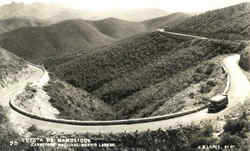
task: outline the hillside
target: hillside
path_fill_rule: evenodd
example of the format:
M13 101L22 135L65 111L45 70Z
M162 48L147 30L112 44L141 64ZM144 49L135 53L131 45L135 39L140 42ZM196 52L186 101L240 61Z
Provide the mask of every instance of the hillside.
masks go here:
M0 45L4 48L28 60L35 60L43 58L52 57L58 57L70 53L75 53L82 49L82 53L83 53L92 48L93 48L109 44L115 41L143 32L147 31L146 27L141 23L125 21L117 19L111 18L106 19L98 21L78 20L69 20L43 27L30 27L22 28L0 35Z
M95 28L103 34L116 40L127 38L136 34L153 31L166 25L171 26L183 21L190 16L190 15L182 13L175 13L168 16L158 18L141 22L134 22L122 20L115 18L107 18L102 20L94 21L86 20L85 22L89 24ZM79 55L88 53L87 48L82 48L82 51L76 51L69 54L64 55L60 56L55 56L45 57L38 60L37 62L42 63L46 64L45 65L58 64L66 62L79 56ZM83 20L79 20L77 21L82 21L83 23Z
M13 54L2 48L0 48L0 88L4 88L8 84L16 82L18 80L17 76L18 77L22 76L22 73L24 73L27 66L26 62L22 59L18 57Z
M142 22L134 22L122 20L114 18L108 18L101 20L95 21L76 19L78 20L69 20L60 22L56 24L48 25L50 23L43 22L37 19L22 19L16 18L0 21L0 32L7 32L0 35L0 45L4 48L30 61L48 64L48 60L49 61L62 56L69 55L77 53L88 53L90 49L105 45L111 44L112 42L116 41L132 36L136 34L142 33L154 30L164 25L168 25L170 26L178 23L188 17L188 15L181 13L177 13L169 16L146 21ZM38 27L32 27L34 26L40 26Z
M179 24L184 21L188 18L192 16L191 15L183 13L175 13L171 14L167 16L157 18L149 20L143 21L143 22L150 30L154 30L166 26L172 27L178 24Z
M0 45L4 48L28 60L34 60L42 57L55 56L59 56L68 52L73 53L74 51L82 49L87 50L87 49L103 45L108 44L115 40L105 35L100 32L95 28L84 21L76 20L74 21L67 21L45 27L40 27L22 28L17 30L2 34L0 37Z
M104 34L116 39L122 39L136 34L139 33L147 31L147 29L144 24L137 22L132 22L118 19L114 18L108 18L106 19L95 21L90 22L93 26L97 28L98 30Z
M249 72L250 72L250 43L248 40L247 45L247 47L241 52L240 65L243 69Z
M243 49L244 45L242 44L224 41L208 40L188 40L176 37L171 38L166 34L158 32L152 32L138 35L92 51L92 53L80 56L73 60L49 69L57 74L56 75L77 87L84 89L98 97L111 106L118 112L118 118L129 118L139 114L142 116L148 116L154 111L153 107L159 107L163 103L161 99L171 97L176 93L183 90L188 87L194 82L198 82L207 77L206 72L196 73L191 70L203 61L205 61L222 54L238 52ZM139 112L143 110L147 110L142 114ZM202 69L209 65L204 64ZM164 102L168 100L167 98Z
M10 18L8 19L0 20L0 34L7 32L8 32L21 28L28 27L32 27L43 26L48 25L48 22L40 20L35 19L19 18Z
M196 16L194 16L189 19L170 29L172 31L183 33L190 33L196 35L200 35L208 37L221 39L240 40L249 40L250 34L250 21L249 23L250 17L250 3L243 3L241 4L240 4L225 8L206 12L206 13Z
M60 113L57 118L69 119L78 120L106 120L113 119L114 113L113 113L111 108L101 100L93 96L87 92L81 89L76 88L67 83L60 80L55 77L53 77L50 81L49 83L44 89L50 97L49 101L53 107L57 108Z

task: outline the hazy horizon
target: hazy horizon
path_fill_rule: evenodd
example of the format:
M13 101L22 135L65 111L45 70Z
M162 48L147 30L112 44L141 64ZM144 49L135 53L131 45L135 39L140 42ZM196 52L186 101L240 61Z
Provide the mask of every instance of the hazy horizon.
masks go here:
M189 13L198 12L202 12L215 9L226 7L237 4L245 2L250 2L250 0L191 0L187 1L183 0L132 0L123 1L125 0L107 0L103 1L99 0L92 0L88 1L84 0L70 0L72 1L64 0L10 0L1 0L0 5L9 4L13 2L19 3L22 2L26 4L39 3L44 3L54 5L60 5L60 6L69 8L86 10L97 11L108 11L114 9L119 9L123 10L132 9L144 9L148 8L155 9L159 9L164 10L170 12L191 12Z

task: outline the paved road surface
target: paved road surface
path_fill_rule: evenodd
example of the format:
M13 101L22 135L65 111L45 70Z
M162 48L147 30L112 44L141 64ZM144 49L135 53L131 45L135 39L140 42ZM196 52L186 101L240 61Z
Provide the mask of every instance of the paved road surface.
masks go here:
M169 34L174 35L188 37L199 39L204 39L202 40L207 39L208 39L208 38L200 36L196 36L187 34L184 34L172 32L165 31L164 29L157 29L157 31Z

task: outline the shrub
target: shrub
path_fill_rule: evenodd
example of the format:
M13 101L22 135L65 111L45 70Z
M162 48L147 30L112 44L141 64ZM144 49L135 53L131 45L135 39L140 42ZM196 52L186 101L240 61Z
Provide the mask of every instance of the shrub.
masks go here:
M6 116L5 117L6 113L5 109L1 106L0 107L0 124L8 122L7 121L7 117Z
M28 92L36 93L37 91L36 86L32 83L28 83L25 88L25 91Z
M194 148L198 148L199 146L206 145L214 145L215 141L216 140L210 137L206 137L202 136L200 137L195 137L191 142L191 147Z
M213 126L210 124L209 124L205 125L205 126L201 131L201 135L205 137L209 137L212 136L213 130Z
M243 131L244 128L247 127L248 123L246 120L230 120L228 121L227 121L223 128L224 130L224 132L229 133L233 135L238 134Z
M241 138L240 137L235 135L231 135L230 133L224 133L222 137L221 136L221 140L219 144L222 146L231 146L233 145L237 147L237 148L240 147L241 142Z

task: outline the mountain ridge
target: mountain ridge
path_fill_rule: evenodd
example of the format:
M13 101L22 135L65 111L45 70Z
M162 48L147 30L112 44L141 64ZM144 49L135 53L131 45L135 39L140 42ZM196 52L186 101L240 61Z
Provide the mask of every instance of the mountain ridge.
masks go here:
M248 2L244 2L246 3L243 3L224 8L220 9L213 10L199 15L194 16L188 19L174 27L166 30L168 30L181 33L185 33L203 36L213 38L232 40L250 40L250 25L249 21L250 17L250 3Z
M45 19L51 21L53 21L53 23L59 22L65 20L77 19L92 20L98 20L103 19L109 17L113 17L125 20L133 21L137 21L139 22L145 20L163 16L168 15L169 13L163 10L159 9L153 9L149 8L145 9L128 9L124 10L118 9L113 9L109 11L98 11L74 9L65 7L61 5L48 4L42 3L35 3L29 4L14 2L0 6L0 19L3 19L15 17L28 17L40 19Z
M161 25L167 23L170 18L170 24L184 19L181 16L187 17L185 15L180 13L180 14L167 17L161 22L162 18L158 18L153 20L149 20L145 22L135 22L123 20L111 17L96 21L88 20L77 19L71 20L67 20L57 23L44 26L28 27L28 26L14 30L10 30L10 32L7 32L0 35L0 44L3 48L7 49L28 60L38 60L39 58L50 57L59 57L64 55L73 54L81 50L83 51L80 53L88 53L91 49L113 43L114 41L118 41L140 33L144 33L149 32L154 28L159 28L155 26L160 21ZM24 19L28 22L33 22L28 19ZM149 25L148 22L152 23L153 27ZM154 25L152 22L156 22Z

